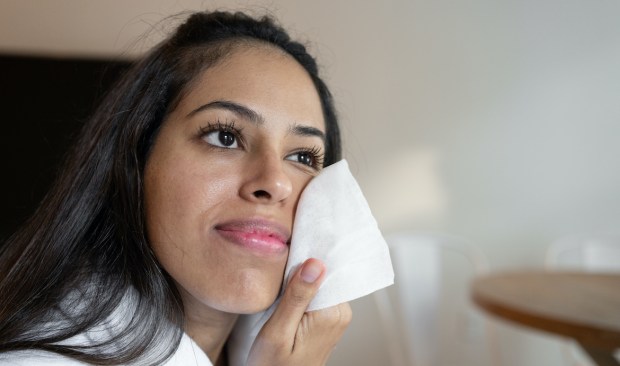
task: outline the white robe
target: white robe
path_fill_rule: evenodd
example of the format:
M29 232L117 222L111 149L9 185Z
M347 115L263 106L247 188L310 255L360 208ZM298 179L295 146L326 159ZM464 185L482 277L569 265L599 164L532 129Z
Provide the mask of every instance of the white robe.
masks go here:
M55 353L36 350L27 350L23 351L16 351L4 353L0 353L0 365L5 366L83 366L88 364ZM200 348L187 334L183 334L179 347L173 355L163 366L213 366L206 354Z
M59 343L67 345L84 345L95 344L112 336L117 331L121 331L131 317L133 309L132 305L136 299L137 293L130 289L126 293L118 307L113 311L105 322L86 332ZM15 351L0 353L0 366L80 366L89 365L74 359L52 352L32 349L32 350ZM206 353L184 332L176 352L161 366L213 366ZM76 290L63 301L63 306L66 314L76 307L80 307L80 291ZM51 322L45 326L51 329L62 329L63 322L71 322L70 316L59 316L56 322ZM143 361L136 364L142 365Z

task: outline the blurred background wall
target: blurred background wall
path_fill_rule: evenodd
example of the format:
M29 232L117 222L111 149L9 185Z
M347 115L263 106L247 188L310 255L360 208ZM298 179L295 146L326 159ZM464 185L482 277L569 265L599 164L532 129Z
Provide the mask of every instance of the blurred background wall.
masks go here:
M542 267L545 250L552 240L570 234L618 232L620 217L620 143L620 2L616 0L397 0L382 1L336 0L295 1L289 0L256 1L124 0L95 1L73 0L0 0L0 53L69 57L131 59L149 48L175 24L175 19L160 20L184 10L224 8L274 14L297 37L309 41L335 94L343 125L346 155L384 232L406 229L451 233L468 239L484 250L494 270ZM386 365L387 349L378 330L372 301L364 299L354 302L355 320L332 358L331 365ZM561 365L557 338L500 323L500 349L504 365ZM6 126L20 121L3 121Z

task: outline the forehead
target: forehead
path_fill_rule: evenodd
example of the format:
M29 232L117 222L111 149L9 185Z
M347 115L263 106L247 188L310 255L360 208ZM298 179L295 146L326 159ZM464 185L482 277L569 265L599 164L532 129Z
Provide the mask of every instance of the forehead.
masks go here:
M195 109L206 103L218 100L233 101L244 105L258 112L267 119L310 125L325 131L325 124L319 95L307 71L291 56L273 46L256 44L242 44L235 47L213 66L199 74L181 100L177 109L187 111Z

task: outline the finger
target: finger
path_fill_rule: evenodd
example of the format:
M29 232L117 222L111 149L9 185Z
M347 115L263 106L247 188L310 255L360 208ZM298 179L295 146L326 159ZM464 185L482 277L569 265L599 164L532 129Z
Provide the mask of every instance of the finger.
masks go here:
M280 337L293 341L298 328L304 314L310 302L316 294L324 276L325 270L325 266L320 260L311 258L305 261L299 270L297 270L289 282L287 287L274 313L265 326L278 332Z
M328 343L332 342L330 347L334 347L352 320L352 311L349 303L342 303L337 305L319 310L306 312L298 329L296 339L301 340L307 339L315 334L320 334L322 342Z

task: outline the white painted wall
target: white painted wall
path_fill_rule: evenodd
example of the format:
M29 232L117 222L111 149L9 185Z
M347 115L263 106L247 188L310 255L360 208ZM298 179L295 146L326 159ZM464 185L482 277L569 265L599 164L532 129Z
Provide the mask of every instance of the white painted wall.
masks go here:
M346 154L384 231L405 228L446 232L466 237L481 247L495 270L540 267L546 246L561 234L617 232L620 215L620 35L620 1L614 0L489 0L296 1L286 0L258 1L69 0L0 0L0 50L27 53L127 56L137 54L161 37L162 25L136 43L138 37L164 17L185 9L213 8L221 6L271 12L298 36L312 41L337 99L343 123ZM385 365L386 349L379 334L372 302L366 299L355 302L356 319L333 357L331 365ZM556 338L507 325L499 325L504 365L562 365Z

